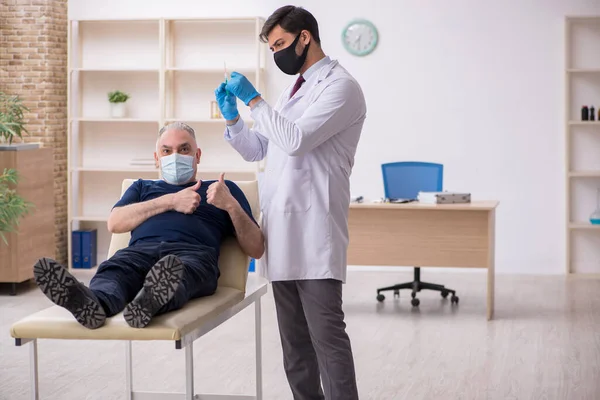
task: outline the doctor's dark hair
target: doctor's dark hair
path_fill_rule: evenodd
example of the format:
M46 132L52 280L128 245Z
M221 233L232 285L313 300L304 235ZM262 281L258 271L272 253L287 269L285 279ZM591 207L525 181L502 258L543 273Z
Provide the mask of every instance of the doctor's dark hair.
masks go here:
M320 45L321 41L320 42L318 24L314 16L306 10L300 7L288 5L277 9L266 21L259 36L261 41L268 42L268 35L278 24L287 32L297 35L303 30L309 31L316 42Z

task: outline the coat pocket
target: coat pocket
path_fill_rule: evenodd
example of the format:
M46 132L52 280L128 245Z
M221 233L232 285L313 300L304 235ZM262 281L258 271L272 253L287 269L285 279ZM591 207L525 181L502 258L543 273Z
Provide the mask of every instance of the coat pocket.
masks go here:
M275 189L275 193L272 202L274 208L278 211L288 213L300 213L308 211L311 207L312 188L311 177L311 171L308 169L291 169L283 172L279 183Z

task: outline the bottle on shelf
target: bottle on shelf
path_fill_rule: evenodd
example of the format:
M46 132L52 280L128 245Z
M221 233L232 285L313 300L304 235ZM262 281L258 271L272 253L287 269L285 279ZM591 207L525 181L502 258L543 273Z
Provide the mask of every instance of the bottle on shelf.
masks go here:
M589 110L587 106L583 106L581 112L581 117L582 121L588 121L589 119Z
M592 105L589 110L590 118L591 121L594 121L595 119L595 109Z
M600 225L600 188L598 188L597 191L597 205L595 211L591 214L589 219L590 219L591 224L598 225Z

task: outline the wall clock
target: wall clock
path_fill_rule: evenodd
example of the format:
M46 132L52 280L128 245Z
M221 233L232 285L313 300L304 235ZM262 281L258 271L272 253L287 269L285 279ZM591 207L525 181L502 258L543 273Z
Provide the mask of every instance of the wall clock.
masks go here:
M378 41L378 33L374 24L369 21L362 19L358 19L350 22L342 31L342 41L346 50L350 53L357 56L365 56L373 52L377 45Z

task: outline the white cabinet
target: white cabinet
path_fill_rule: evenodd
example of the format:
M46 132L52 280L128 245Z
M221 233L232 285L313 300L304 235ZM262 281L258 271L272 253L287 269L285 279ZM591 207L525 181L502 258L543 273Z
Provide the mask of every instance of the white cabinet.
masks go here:
M224 79L224 66L230 74L234 70L245 74L262 94L266 96L264 81L266 46L258 37L264 21L260 18L235 19L83 20L70 20L69 25L69 70L68 95L69 124L68 135L69 267L72 263L71 231L75 229L98 229L98 264L106 259L110 236L106 227L108 214L120 195L121 181L126 178L157 179L159 175L153 159L158 130L168 122L183 121L195 128L198 143L203 153L197 176L203 180L216 179L222 171L230 180L255 180L261 164L245 162L223 139L224 119L212 119L211 108L215 89ZM108 93L119 89L131 96L125 103L126 113L123 118L112 118ZM252 123L247 107L240 104L240 113L247 123Z
M565 132L566 166L565 170L566 186L566 238L567 274L600 274L600 225L591 224L589 218L596 207L596 196L600 183L600 16L598 17L570 17L566 18L565 43ZM594 107L594 118L587 121L583 120L582 111L583 106Z

